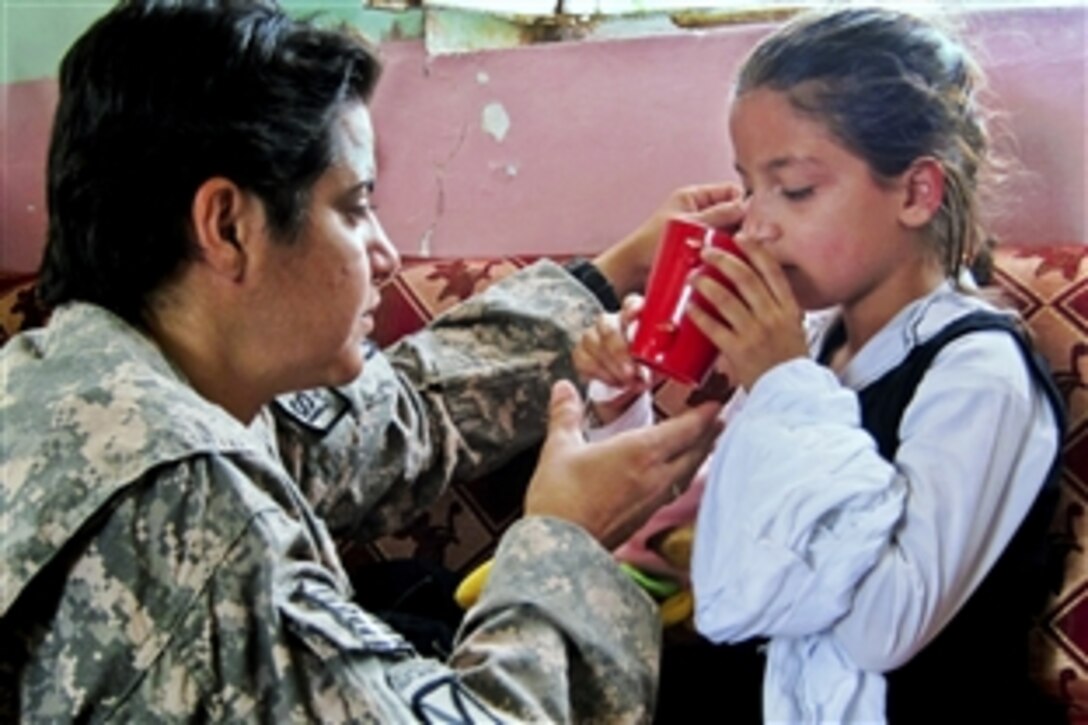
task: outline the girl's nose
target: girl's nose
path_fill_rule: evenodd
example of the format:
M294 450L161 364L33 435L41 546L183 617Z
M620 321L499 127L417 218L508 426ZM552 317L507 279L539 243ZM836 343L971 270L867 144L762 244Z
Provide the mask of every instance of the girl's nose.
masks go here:
M747 205L745 216L740 228L736 236L740 239L765 244L774 241L779 233L779 227L757 208L757 205L750 201Z

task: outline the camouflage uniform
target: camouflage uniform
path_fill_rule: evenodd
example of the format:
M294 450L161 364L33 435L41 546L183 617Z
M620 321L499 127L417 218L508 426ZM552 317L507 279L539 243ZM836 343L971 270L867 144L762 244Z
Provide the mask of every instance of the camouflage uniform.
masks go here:
M13 338L0 353L0 420L0 615L0 720L44 720L346 722L640 721L650 717L656 687L659 629L651 602L618 571L609 554L577 526L547 518L523 519L501 541L488 588L467 618L448 664L422 658L379 620L356 606L320 512L340 531L367 536L387 529L435 496L454 474L475 474L540 433L549 382L568 371L570 339L598 310L591 296L561 269L545 263L503 281L389 352L371 357L360 381L339 391L282 399L247 428L194 392L148 338L104 310L80 303L60 308L48 327Z

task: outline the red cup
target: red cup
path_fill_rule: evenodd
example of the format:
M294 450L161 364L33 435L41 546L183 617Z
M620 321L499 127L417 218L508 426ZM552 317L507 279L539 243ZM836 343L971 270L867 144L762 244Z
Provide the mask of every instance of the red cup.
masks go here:
M735 292L735 287L712 268L706 268L700 257L702 249L711 245L746 259L729 233L683 219L670 219L665 225L648 280L644 303L630 348L633 357L641 363L682 383L690 385L700 384L710 370L719 352L718 348L698 328L684 311L693 295L692 278L705 269ZM703 302L702 307L713 313L713 308ZM695 300L702 299L695 293Z

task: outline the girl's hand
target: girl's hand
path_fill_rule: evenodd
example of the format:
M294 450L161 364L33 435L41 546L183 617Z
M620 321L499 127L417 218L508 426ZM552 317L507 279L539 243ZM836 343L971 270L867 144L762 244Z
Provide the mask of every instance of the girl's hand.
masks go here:
M649 380L646 371L637 364L630 353L626 332L642 308L643 298L638 295L629 295L624 301L619 313L599 315L595 326L584 332L572 353L574 366L583 382L597 381L618 390L617 394L604 400L591 400L594 412L600 421L606 424L620 415L630 404L635 397L649 388Z
M736 294L704 272L695 279L694 287L716 311L717 317L705 311L697 303L689 304L687 312L695 323L721 350L721 359L731 380L749 390L766 371L783 362L808 355L808 348L802 323L803 315L779 264L757 243L738 237L737 243L748 258L748 263L733 254L714 248L703 250L703 261L716 269L737 287Z
M630 354L628 342L625 332L637 316L642 307L643 299L640 295L629 295L624 300L619 313L605 313L598 316L595 326L585 331L572 352L574 365L583 381L598 380L612 387L627 387L642 381L637 366Z

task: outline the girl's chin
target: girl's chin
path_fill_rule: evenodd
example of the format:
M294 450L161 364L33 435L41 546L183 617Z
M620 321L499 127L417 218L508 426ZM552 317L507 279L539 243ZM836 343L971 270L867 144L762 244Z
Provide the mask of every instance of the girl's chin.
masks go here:
M822 309L828 306L822 295L816 291L805 286L796 284L790 286L797 304L803 311L812 311Z

